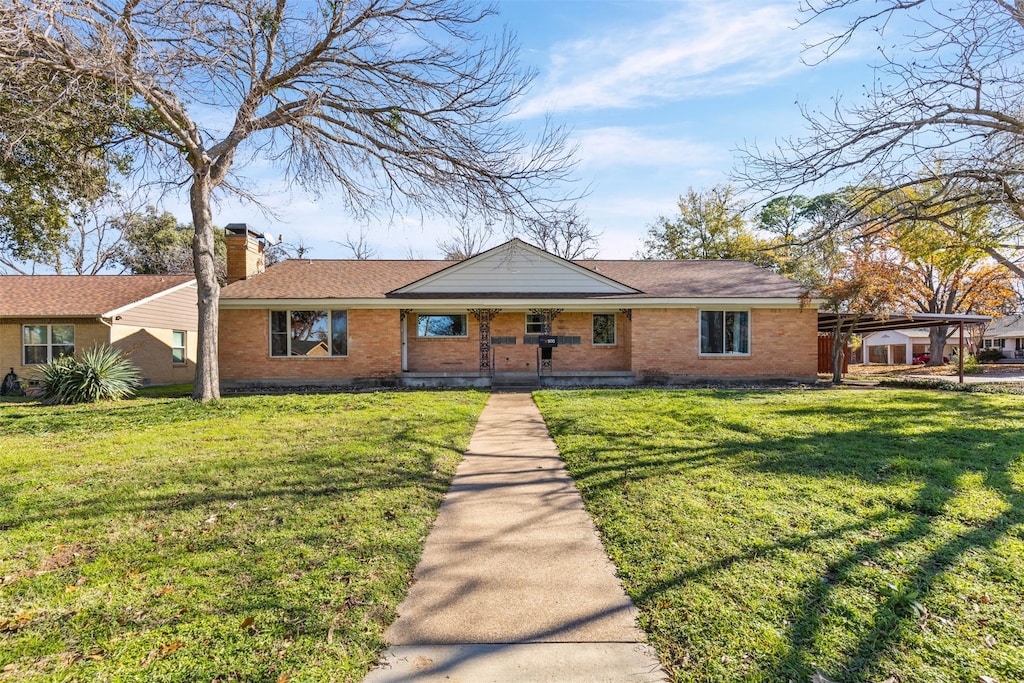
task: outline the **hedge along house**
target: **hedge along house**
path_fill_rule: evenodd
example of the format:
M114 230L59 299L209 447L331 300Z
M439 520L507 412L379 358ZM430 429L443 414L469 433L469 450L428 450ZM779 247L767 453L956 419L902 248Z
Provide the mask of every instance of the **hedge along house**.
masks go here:
M260 235L239 224L228 229L229 280L245 275L222 289L220 303L220 375L225 388L282 385L499 385L504 383L563 384L630 384L654 381L816 379L817 307L794 282L742 261L568 261L516 239L461 262L412 260L288 260L263 270L258 258L250 260L247 273L240 263L260 250Z
M20 376L30 380L39 366L63 355L70 355L98 344L108 344L122 350L138 368L144 384L164 384L193 381L198 323L196 282L192 275L0 276L0 368L4 374L11 367Z

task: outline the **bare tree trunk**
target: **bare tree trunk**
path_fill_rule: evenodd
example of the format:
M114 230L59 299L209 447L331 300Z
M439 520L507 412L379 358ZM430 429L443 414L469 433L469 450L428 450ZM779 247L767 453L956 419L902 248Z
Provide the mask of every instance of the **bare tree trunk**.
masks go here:
M833 329L831 343L831 358L832 380L833 384L840 384L842 381L845 353L845 347L850 335L842 333L842 321L840 317Z
M198 307L199 321L197 359L193 396L195 400L203 402L220 399L217 332L219 309L219 284L216 278L214 229L210 205L212 185L209 165L203 165L194 172L192 186L190 190L190 201L195 232L193 240L193 256L198 289Z
M929 343L930 359L927 366L939 366L944 364L943 359L943 354L948 334L948 326L938 326L929 328Z

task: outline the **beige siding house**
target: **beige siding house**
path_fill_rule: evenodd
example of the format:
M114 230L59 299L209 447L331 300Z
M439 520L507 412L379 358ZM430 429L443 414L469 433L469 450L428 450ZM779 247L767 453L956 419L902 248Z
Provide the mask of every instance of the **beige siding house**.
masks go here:
M220 304L220 376L226 388L281 384L342 386L366 384L499 386L504 384L561 385L720 380L816 380L817 306L794 282L742 261L684 261L566 260L516 239L462 262L409 260L288 260L265 269L257 260L232 266L232 254L252 254L260 236L239 224L228 229L229 284L222 290Z
M30 379L38 366L61 355L74 353L98 344L110 344L125 351L139 369L145 384L164 384L193 381L198 323L195 281L192 275L157 276L100 276L0 276L0 370L5 374L11 367L21 377Z

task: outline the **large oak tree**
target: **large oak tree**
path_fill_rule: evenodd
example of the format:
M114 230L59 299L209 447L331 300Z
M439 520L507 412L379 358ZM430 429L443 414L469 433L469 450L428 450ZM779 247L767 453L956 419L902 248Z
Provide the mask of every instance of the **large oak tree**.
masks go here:
M199 347L194 398L207 400L219 397L217 350L218 287L215 270L212 201L218 192L248 192L232 172L256 156L274 163L283 178L313 192L332 189L355 215L414 209L442 214L473 212L497 221L534 218L556 208L555 188L568 177L572 165L563 130L549 127L534 141L507 122L506 115L532 78L517 63L514 40L507 34L490 40L476 33L492 10L464 0L125 0L8 0L0 11L0 59L4 68L40 70L74 80L102 83L155 114L154 123L135 130L146 145L146 177L187 187L194 229L193 260L199 286Z

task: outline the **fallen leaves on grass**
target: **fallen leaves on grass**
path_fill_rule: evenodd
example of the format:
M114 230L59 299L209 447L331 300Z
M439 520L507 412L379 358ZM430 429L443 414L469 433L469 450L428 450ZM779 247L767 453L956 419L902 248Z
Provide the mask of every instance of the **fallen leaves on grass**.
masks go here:
M13 632L25 627L32 622L33 614L30 612L21 612L12 618L0 622L0 633Z

